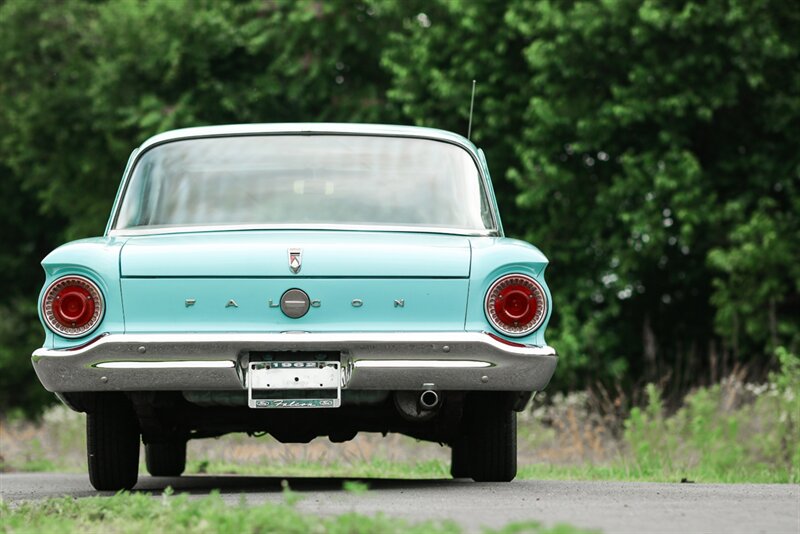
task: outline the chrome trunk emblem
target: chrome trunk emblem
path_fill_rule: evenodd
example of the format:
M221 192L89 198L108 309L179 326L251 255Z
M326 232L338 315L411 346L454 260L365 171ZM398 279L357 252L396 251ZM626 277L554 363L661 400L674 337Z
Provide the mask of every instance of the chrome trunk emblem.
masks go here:
M288 248L289 266L292 273L297 274L301 270L302 262L302 249L298 248Z
M287 317L295 319L302 317L308 312L310 305L310 300L307 294L303 291L299 289L290 289L283 294L280 300L280 306L282 311Z

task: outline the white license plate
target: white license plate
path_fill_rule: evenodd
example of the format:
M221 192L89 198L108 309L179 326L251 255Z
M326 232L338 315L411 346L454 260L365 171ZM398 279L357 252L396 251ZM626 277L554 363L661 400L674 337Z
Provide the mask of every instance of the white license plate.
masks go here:
M267 362L250 362L247 377L248 395L248 405L252 408L335 408L341 406L341 366L339 362L331 361L271 361Z

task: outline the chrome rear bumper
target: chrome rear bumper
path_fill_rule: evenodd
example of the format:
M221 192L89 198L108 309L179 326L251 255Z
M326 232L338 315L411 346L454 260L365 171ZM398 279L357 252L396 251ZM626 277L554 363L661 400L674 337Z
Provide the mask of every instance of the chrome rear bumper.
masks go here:
M33 366L44 387L53 392L89 391L222 390L246 390L245 374L251 351L333 351L341 353L343 368L343 388L358 390L413 390L427 388L443 390L478 390L539 391L547 385L554 372L557 361L556 351L550 346L539 347L506 343L484 333L471 332L388 333L167 334L115 334L103 336L84 346L71 350L37 349L32 356Z

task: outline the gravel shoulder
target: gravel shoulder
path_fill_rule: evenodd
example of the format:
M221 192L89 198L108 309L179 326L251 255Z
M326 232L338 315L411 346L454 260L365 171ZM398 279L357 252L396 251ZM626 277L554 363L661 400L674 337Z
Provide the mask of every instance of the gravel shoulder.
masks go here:
M371 515L379 513L411 520L453 520L469 531L480 531L482 527L500 527L515 521L536 521L549 525L561 523L613 533L641 532L800 533L800 485L708 484L672 484L623 482L517 481L506 484L476 483L458 480L407 480L365 479L370 489L362 494L343 490L344 478L288 478L289 487L301 498L296 506L302 511L320 514L338 514L352 512ZM160 494L165 487L195 495L204 495L216 487L231 504L238 503L242 495L250 505L284 500L281 478L238 476L190 476L178 478L158 478L142 476L135 490ZM28 474L0 473L0 496L10 504L65 495L87 497L98 495L90 486L86 475L43 473Z

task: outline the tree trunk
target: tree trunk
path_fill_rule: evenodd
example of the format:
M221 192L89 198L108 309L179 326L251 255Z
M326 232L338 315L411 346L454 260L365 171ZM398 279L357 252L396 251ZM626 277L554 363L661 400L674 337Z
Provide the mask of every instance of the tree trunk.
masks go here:
M645 376L649 382L654 382L657 372L657 344L655 336L651 326L649 313L648 315L646 312L643 323L643 349L646 366Z

